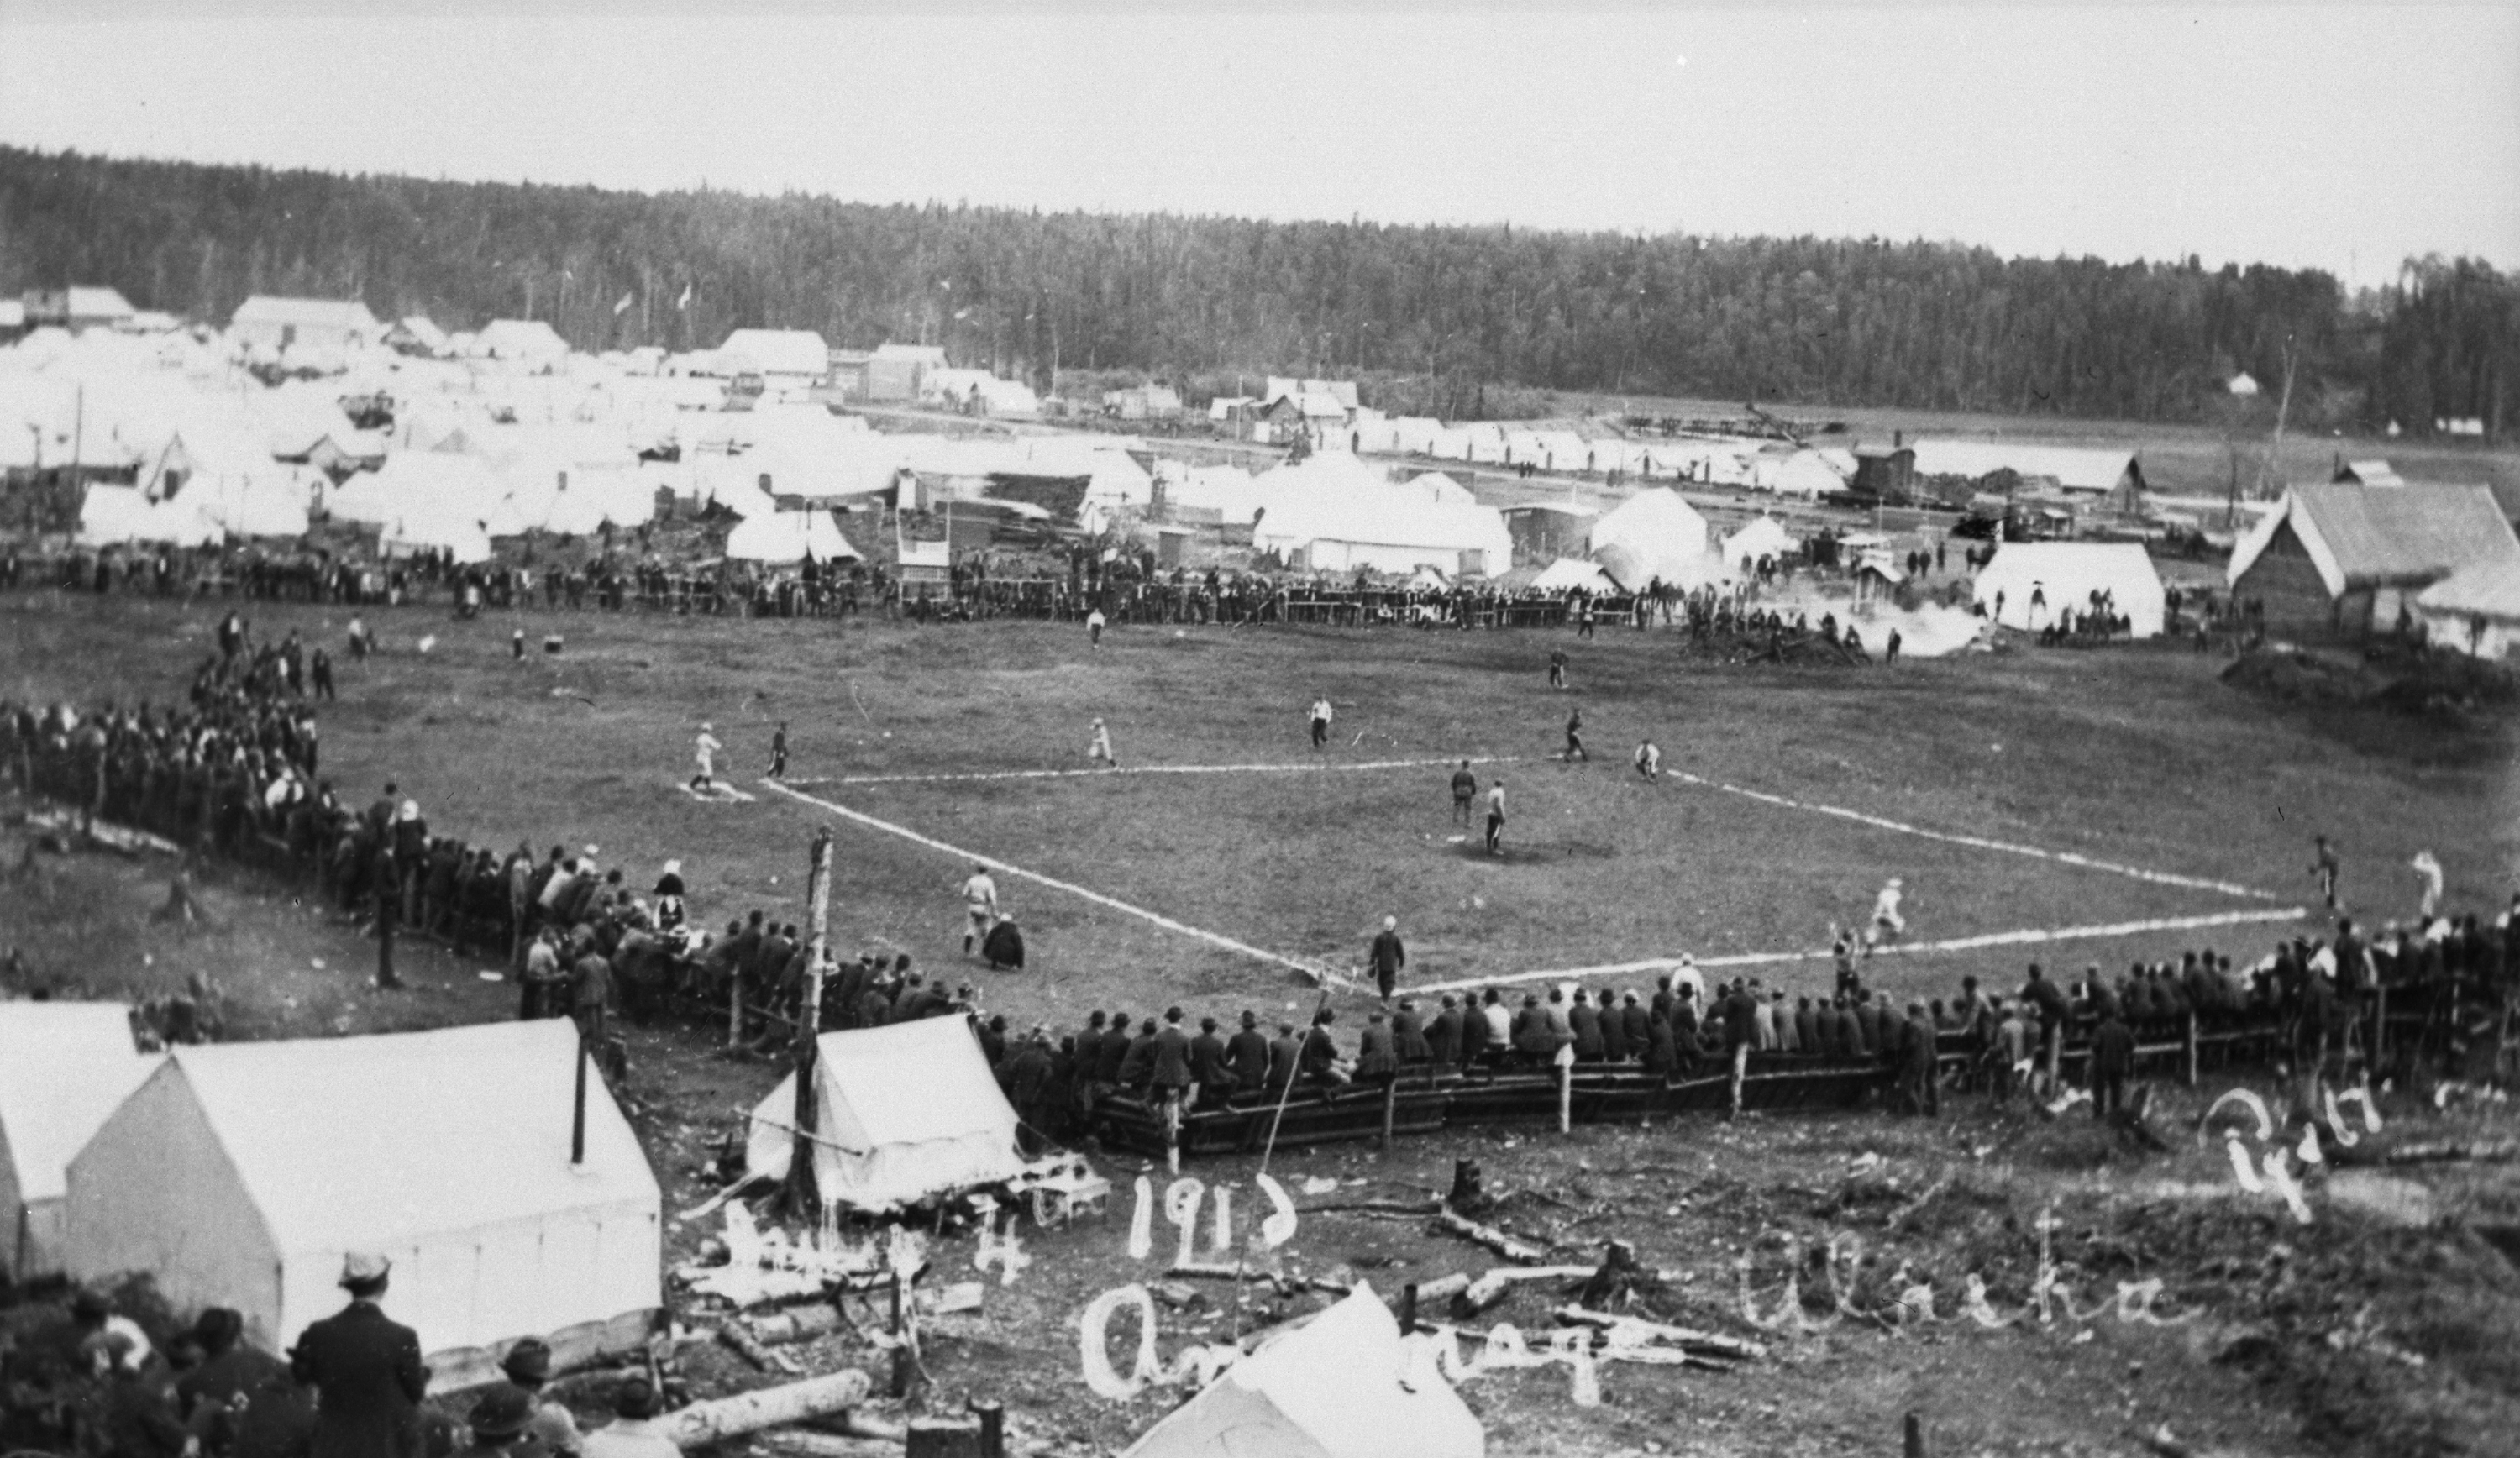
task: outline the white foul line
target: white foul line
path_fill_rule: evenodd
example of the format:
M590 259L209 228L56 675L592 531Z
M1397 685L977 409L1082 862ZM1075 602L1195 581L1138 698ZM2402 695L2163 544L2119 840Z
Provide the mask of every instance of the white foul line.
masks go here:
M2022 929L1935 942L1895 944L1876 948L1875 955L1906 955L2122 937L2158 932L2295 920L2308 914L2304 907L2244 910L2053 929ZM1540 981L1567 980L1666 971L1681 965L1677 956L1575 968L1550 969L1415 985L1401 991L1417 993L1436 993ZM1691 959L1701 970L1831 959L1832 950L1724 954Z
M2280 899L2274 894L2233 883L2158 871L2093 859L2070 852L2054 852L2033 846L1934 830L1837 807L1797 801L1786 797L1711 780L1684 772L1673 772L1681 780L1782 808L1802 810L1846 819L1877 828L1966 847L2000 852L2112 873L2147 882L2221 893L2246 899L2271 902Z
M968 782L1146 774L1221 774L1225 773L1355 772L1514 763L1521 757L1460 757L1437 760L1399 760L1361 762L1309 762L1201 766L1197 765L1114 767L1071 769L847 776L787 780L788 785L831 786Z
M1328 967L1268 951L1212 932L1208 932L1095 891L921 834L906 827L806 793L774 780L762 779L762 786L868 826L963 860L1084 899L1097 905L1140 918L1160 927L1267 963L1295 971L1318 983L1348 981Z

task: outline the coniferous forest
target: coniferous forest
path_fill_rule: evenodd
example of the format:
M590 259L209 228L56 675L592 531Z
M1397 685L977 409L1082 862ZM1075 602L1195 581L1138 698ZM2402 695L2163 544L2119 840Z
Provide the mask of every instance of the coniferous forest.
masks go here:
M578 348L712 346L738 326L813 328L835 346L942 342L956 360L1039 378L1055 366L1183 378L1238 371L1415 379L1405 406L1465 416L1476 384L1766 401L2181 420L2209 413L2230 375L2246 370L2274 394L2292 352L2295 419L2305 424L2428 429L2438 418L2476 418L2495 435L2520 422L2520 279L2476 260L2408 259L2393 285L2350 298L2329 274L2260 266L2001 257L1985 249L1929 242L1666 236L856 203L824 198L483 184L128 160L0 148L0 291L74 283L114 285L137 305L217 323L252 292L363 298L382 318L421 312L456 330L504 316L547 319Z

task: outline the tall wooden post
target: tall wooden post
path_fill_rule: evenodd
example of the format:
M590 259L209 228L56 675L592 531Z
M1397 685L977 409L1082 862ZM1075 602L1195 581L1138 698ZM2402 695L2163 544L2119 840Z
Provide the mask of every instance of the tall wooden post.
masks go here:
M819 1210L820 1202L814 1174L814 1152L816 1059L828 922L828 909L833 840L830 827L818 828L811 852L809 879L810 932L807 946L808 971L798 1014L794 1053L795 1091L792 1152L783 1199L791 1215L804 1215Z
M1903 1458L1927 1458L1925 1439L1920 1417L1915 1413L1910 1412L1904 1415L1903 1430Z
M2184 1037L2185 1085L2191 1088L2197 1085L2199 1079L2199 1033L2197 1016L2191 1008L2185 1019Z
M579 1033L575 1045L574 1090L572 1115L570 1163L572 1167L582 1167L585 1161L587 1095L588 1091L588 1052L583 1025L578 1023Z

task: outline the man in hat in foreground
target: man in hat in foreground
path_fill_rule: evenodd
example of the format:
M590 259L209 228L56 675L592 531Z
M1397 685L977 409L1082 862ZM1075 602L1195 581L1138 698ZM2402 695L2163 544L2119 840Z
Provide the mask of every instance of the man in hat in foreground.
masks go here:
M452 1458L545 1458L545 1449L528 1432L534 1416L534 1398L514 1385L500 1384L487 1388L472 1407L468 1420L471 1433L471 1443L457 1450Z
M391 1321L380 1307L389 1280L389 1260L381 1255L354 1252L345 1258L339 1283L351 1299L340 1312L308 1325L291 1353L291 1369L299 1384L319 1390L319 1412L308 1458L420 1458L422 1443L417 1406L426 1393L428 1376L415 1330Z
M526 1394L533 1404L527 1432L546 1452L573 1457L581 1451L582 1439L572 1414L565 1405L545 1399L540 1395L552 1377L553 1358L550 1347L542 1339L528 1336L515 1343L501 1361L501 1368L510 1383Z
M614 1422L586 1436L585 1458L681 1458L679 1446L662 1432L656 1418L662 1404L654 1388L645 1377L631 1377L616 1387L613 1399Z

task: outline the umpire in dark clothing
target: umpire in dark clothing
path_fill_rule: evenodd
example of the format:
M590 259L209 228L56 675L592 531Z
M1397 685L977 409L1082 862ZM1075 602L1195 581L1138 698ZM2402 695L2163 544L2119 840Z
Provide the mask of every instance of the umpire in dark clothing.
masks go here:
M1396 928L1396 917L1385 916L1382 928L1373 939L1369 950L1369 964L1381 998L1386 1002L1392 997L1398 973L1406 964L1406 951Z
M346 1257L340 1283L352 1299L344 1310L307 1326L291 1354L291 1369L299 1384L317 1389L320 1403L309 1458L422 1458L422 1437L418 1406L426 1392L429 1372L422 1365L420 1342L414 1330L389 1320L379 1304L388 1285L389 1261L382 1256L356 1253Z
M2136 1045L2134 1034L2125 1021L2113 1013L2102 1020L2093 1037L2092 1055L2092 1086L2094 1120L2103 1119L2124 1108L2126 1082L2134 1072Z

